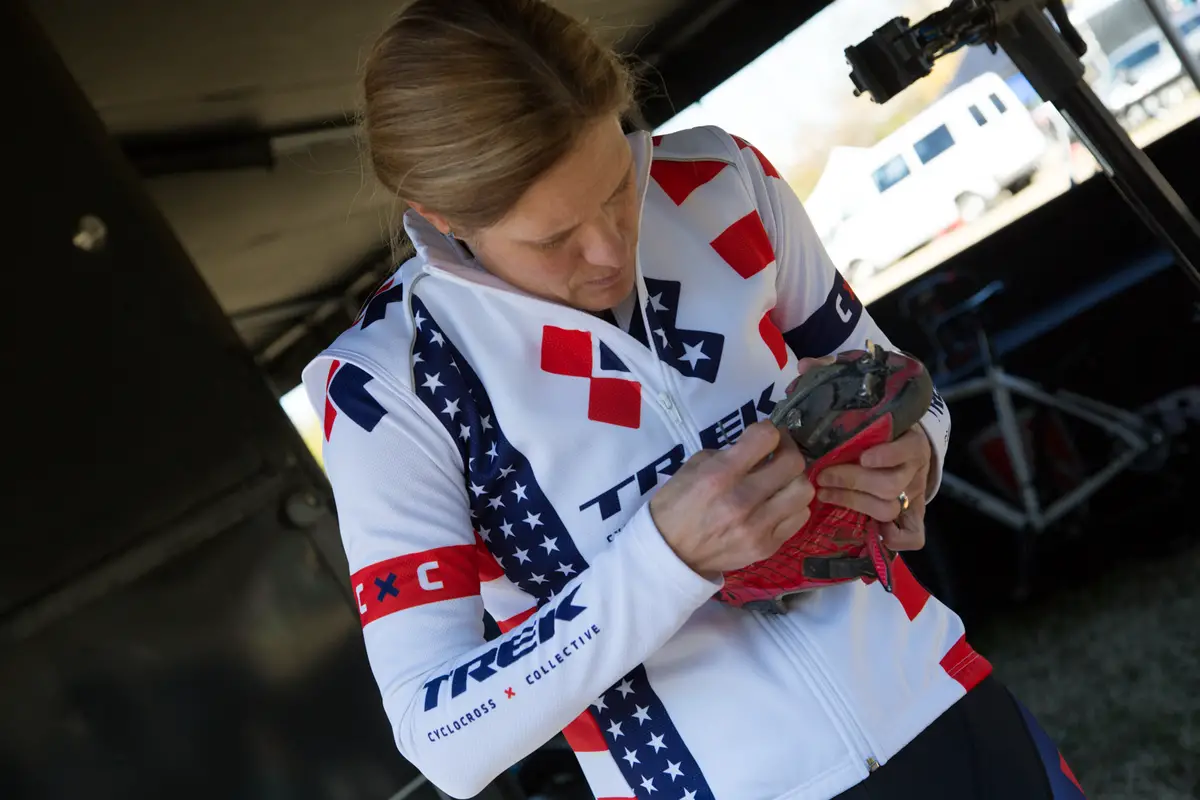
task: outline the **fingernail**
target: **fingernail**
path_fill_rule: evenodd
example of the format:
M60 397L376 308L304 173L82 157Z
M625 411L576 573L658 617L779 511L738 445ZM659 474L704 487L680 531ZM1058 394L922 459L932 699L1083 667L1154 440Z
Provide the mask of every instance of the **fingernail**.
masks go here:
M833 497L833 493L825 489L819 489L817 493L818 499L824 502L831 502Z

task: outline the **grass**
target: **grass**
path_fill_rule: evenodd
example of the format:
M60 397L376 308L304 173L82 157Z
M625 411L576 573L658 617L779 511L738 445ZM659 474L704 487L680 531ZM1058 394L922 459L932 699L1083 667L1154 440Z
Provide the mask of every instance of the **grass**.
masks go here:
M1200 542L1152 561L1127 559L1126 567L1113 567L1080 586L1046 596L982 625L971 640L994 664L997 676L1011 687L1056 740L1091 800L1183 800L1200 796ZM1129 531L1130 536L1150 535L1156 526L1148 523L1144 531Z

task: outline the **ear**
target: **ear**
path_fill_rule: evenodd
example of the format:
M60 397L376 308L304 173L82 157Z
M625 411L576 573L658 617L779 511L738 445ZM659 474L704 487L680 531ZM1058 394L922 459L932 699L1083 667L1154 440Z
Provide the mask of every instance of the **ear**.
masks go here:
M444 217L430 210L422 204L411 202L408 204L412 209L422 216L440 232L444 235L451 233L451 227L449 221Z

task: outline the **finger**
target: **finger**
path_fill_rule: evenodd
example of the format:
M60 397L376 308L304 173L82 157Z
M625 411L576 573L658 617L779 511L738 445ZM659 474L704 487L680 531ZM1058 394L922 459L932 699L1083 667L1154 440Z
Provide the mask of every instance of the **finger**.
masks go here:
M814 367L832 364L836 361L836 356L832 355L821 357L804 357L798 360L797 365L797 373L801 375Z
M734 444L714 455L714 459L719 459L724 467L741 474L748 473L776 450L779 446L781 439L790 439L790 437L782 437L778 428L767 419L746 427Z
M918 515L914 515L909 511L899 517L897 522L885 523L881 530L883 543L893 551L908 551L921 549L925 543L925 533L923 519Z
M867 493L844 489L836 489L820 488L817 492L817 499L833 505L860 512L882 522L889 522L895 520L901 512L900 504L896 497L886 500Z
M797 377L792 380L785 389L785 394L791 394L803 375L814 368L834 363L836 357L832 355L820 358L804 357L798 360L797 365Z
M859 463L865 467L876 468L895 467L905 463L920 463L928 461L929 457L928 441L919 426L915 426L895 440L869 448L860 457Z
M806 462L798 447L788 434L780 437L778 445L771 455L770 459L762 463L743 478L737 488L742 500L752 507L756 507L781 490L791 482L799 479L811 490L811 486L804 474Z
M877 469L868 469L852 463L832 466L820 471L816 478L819 487L847 489L871 494L883 500L889 500L895 498L911 484L917 468L916 464L907 464L897 467Z
M773 532L772 539L781 546L803 529L810 519L811 511L806 507L801 511L791 515L780 521Z
M808 509L815 496L815 490L802 474L790 480L762 502L749 517L747 523L757 529L771 531L783 520Z

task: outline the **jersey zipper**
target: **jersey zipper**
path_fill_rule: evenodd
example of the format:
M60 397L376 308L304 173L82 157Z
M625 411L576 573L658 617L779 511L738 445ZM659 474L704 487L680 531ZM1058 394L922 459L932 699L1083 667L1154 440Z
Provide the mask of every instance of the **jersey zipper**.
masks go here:
M641 315L643 328L647 333L646 346L657 365L660 387L656 400L664 415L680 438L687 456L692 455L703 448L699 437L698 430L688 414L684 405L678 401L676 391L678 387L672 378L672 368L663 361L653 339L654 334L643 299L647 294L642 277L642 267L639 252L635 254L637 281L637 305L634 312Z
M684 447L685 453L689 457L702 448L698 437L685 422L681 408L669 391L663 390L658 392L653 402L658 407L660 416L675 433Z
M778 624L777 629L793 641L797 656L832 711L836 722L842 729L855 756L866 768L868 773L874 772L880 765L861 725L822 665L796 624L785 615L777 616Z
M690 456L703 448L697 430L685 407L677 398L675 391L676 387L671 378L669 366L654 352L653 356L657 364L660 384L654 400L660 411L660 415L675 433L684 447L686 456Z
M691 454L704 448L698 434L699 428L686 405L678 401L678 395L679 386L673 369L659 358L660 372L666 390L664 406L673 417L686 437L685 448Z

